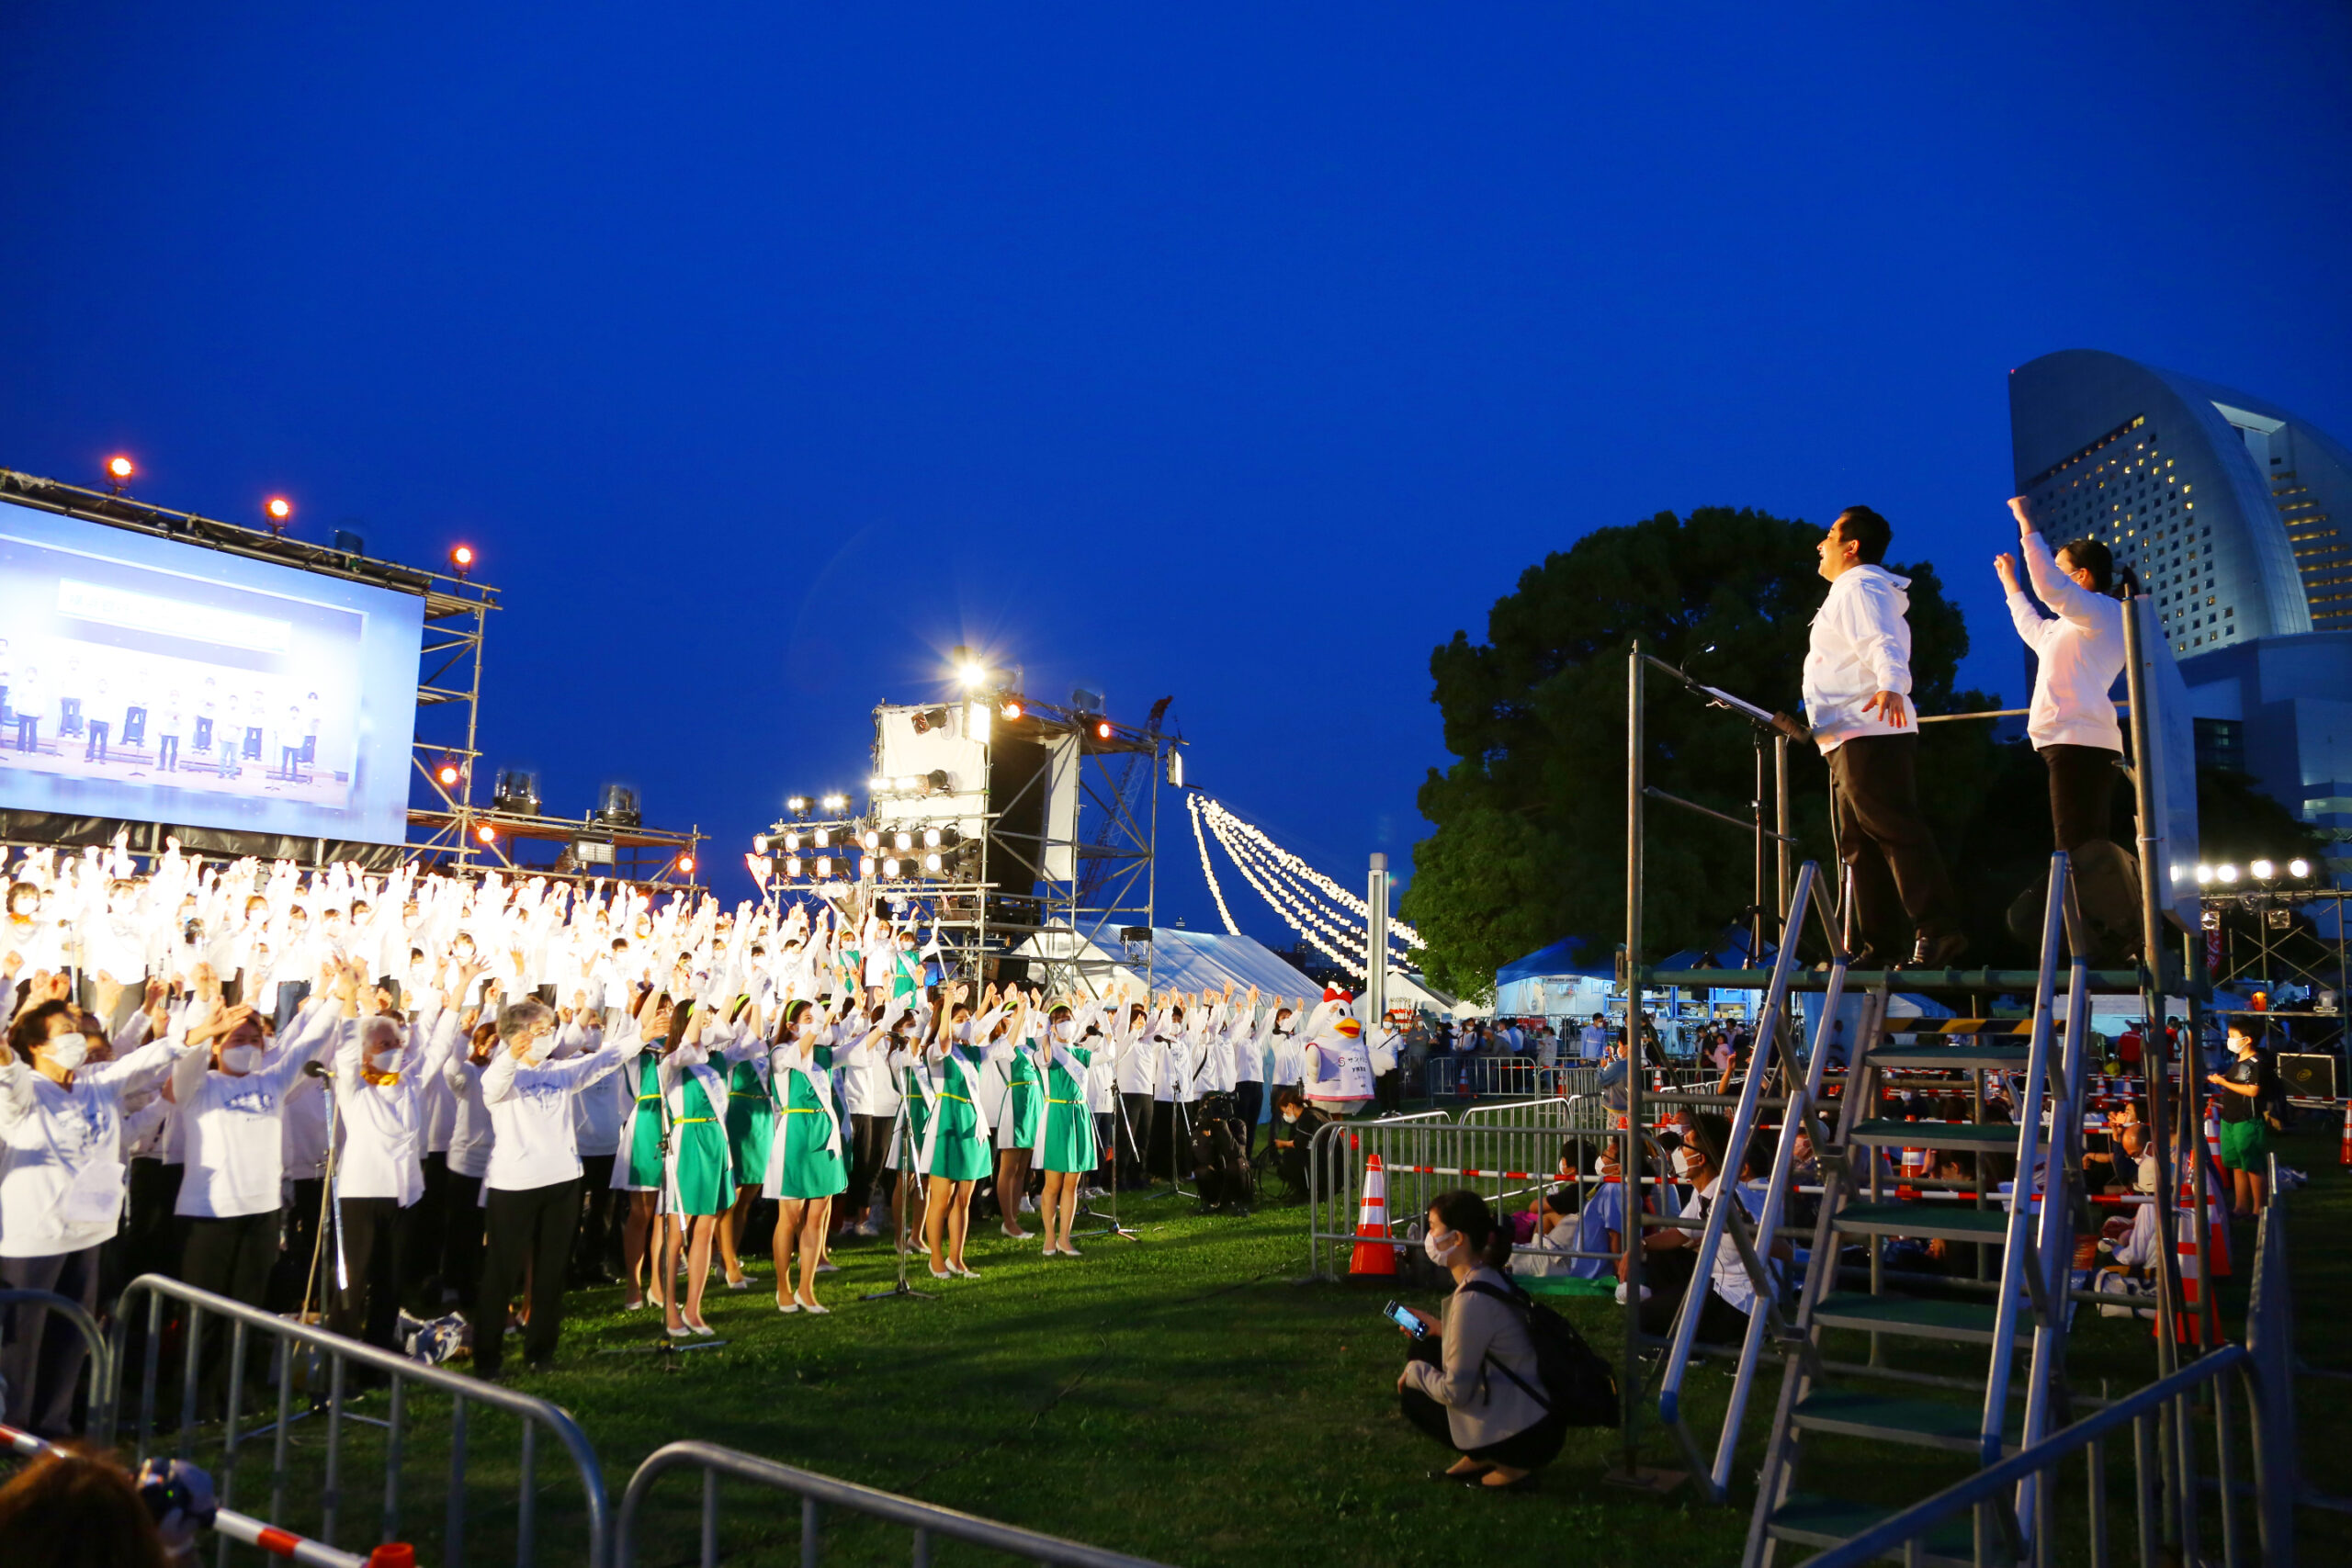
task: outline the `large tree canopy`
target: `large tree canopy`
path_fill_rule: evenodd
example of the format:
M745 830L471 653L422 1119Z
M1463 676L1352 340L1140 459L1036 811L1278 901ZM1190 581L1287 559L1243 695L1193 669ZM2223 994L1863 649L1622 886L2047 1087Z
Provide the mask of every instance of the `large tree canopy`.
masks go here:
M1627 650L1633 642L1698 678L1767 707L1796 711L1810 619L1826 591L1816 574L1819 527L1745 509L1709 508L1596 531L1529 570L1490 612L1485 643L1459 632L1431 656L1434 693L1455 763L1424 782L1418 803L1437 831L1419 846L1402 911L1427 937L1431 980L1469 996L1487 996L1497 966L1568 933L1589 937L1604 954L1623 939ZM1649 807L1644 948L1650 956L1712 941L1753 898L1751 841L1742 831L1653 800ZM1748 726L1653 674L1645 711L1648 779L1661 789L1745 818L1756 766ZM1990 705L1981 695L1951 689L1968 634L1930 567L1888 564L1910 581L1914 696L1922 714ZM1921 767L1923 804L1951 846L1971 820L1996 760L1986 724L1931 726ZM1791 749L1799 857L1829 862L1826 771L1810 746Z

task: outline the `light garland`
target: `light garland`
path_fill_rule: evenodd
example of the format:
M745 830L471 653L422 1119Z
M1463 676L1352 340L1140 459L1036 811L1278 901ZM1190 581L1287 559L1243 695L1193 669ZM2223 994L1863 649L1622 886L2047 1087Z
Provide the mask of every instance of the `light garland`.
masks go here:
M1325 897L1362 920L1368 920L1369 911L1365 902L1297 856L1276 845L1268 835L1212 799L1203 807L1214 827L1227 824L1294 877L1308 883ZM1428 944L1412 926L1392 919L1389 923L1389 932L1412 948L1423 948ZM1220 842L1227 842L1225 832L1219 832Z
M1315 902L1315 892L1284 880L1288 869L1276 861L1264 844L1237 832L1238 821L1227 812L1222 819L1212 817L1211 827L1238 865L1255 872L1250 884L1266 897L1265 887L1270 885L1280 896L1268 898L1292 925L1304 919L1351 952L1363 952L1368 944L1365 930L1348 921L1345 916L1332 916ZM1391 962L1409 962L1409 952L1401 937L1390 936L1398 946L1385 954Z
M1194 794L1187 794L1186 801L1204 876L1227 934L1239 935L1241 931L1224 897L1219 881L1212 863L1202 828L1200 796Z
M1304 900L1294 902L1283 896L1288 891L1243 853L1229 835L1227 824L1212 816L1209 826L1250 886L1303 939L1333 960L1341 969L1362 982L1367 976L1364 966L1345 945L1351 934L1357 936L1356 948L1361 951L1361 933L1350 933L1326 919Z

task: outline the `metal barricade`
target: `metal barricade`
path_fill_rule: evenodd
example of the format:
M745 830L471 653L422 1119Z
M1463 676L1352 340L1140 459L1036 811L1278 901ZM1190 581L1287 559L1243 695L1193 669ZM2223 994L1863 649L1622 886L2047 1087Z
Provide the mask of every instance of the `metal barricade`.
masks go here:
M126 1286L117 1311L105 1441L123 1413L124 1337L144 1296L145 1337L135 1397L135 1456L141 1461L156 1450L158 1393L167 1302L179 1304L180 1394L174 1452L211 1471L218 1498L226 1506L238 1488L241 1450L269 1437L269 1517L285 1519L289 1484L319 1501L318 1541L332 1548L344 1523L346 1448L356 1428L381 1434L380 1540L401 1539L410 1461L446 1465L440 1535L409 1533L426 1561L454 1568L469 1560L468 1483L514 1498L514 1560L525 1568L536 1562L541 1526L537 1465L541 1438L552 1437L579 1474L582 1542L550 1548L550 1560L605 1568L610 1550L611 1515L599 1461L571 1416L548 1401L347 1338L161 1276L144 1275ZM516 1418L520 1450L511 1472L469 1450L477 1409ZM275 1397L275 1415L259 1426L246 1427L244 1391L255 1337L263 1338ZM356 1411L348 1373L354 1368L382 1385L382 1416ZM292 1425L314 1416L323 1419L323 1443L307 1444L299 1473L292 1462ZM217 1344L209 1358L204 1346L208 1318L230 1326L226 1376L220 1376ZM217 1399L222 1411L217 1422L205 1418L206 1404ZM198 1428L210 1438L199 1452Z
M105 1398L110 1384L111 1346L94 1317L77 1302L51 1292L22 1289L0 1289L0 1306L35 1306L61 1315L82 1338L88 1353L88 1426L95 1430L111 1430L111 1423L105 1418ZM25 1333L20 1316L15 1333Z
M2034 1563L2079 1561L2101 1568L2117 1559L2119 1529L2109 1483L2111 1438L2121 1435L2124 1461L2130 1466L2134 1562L2211 1562L2198 1472L2206 1436L2211 1439L2219 1530L2219 1560L2230 1568L2256 1563L2291 1568L2292 1539L2278 1532L2276 1493L2260 1384L2253 1355L2242 1346L2227 1345L1807 1560L1805 1568L1857 1568L1888 1556L1909 1562L1958 1557L1984 1565L2014 1562L2022 1547ZM2080 1456L2086 1507L2062 1503L2060 1466ZM2250 1485L2234 1437L2233 1385L2249 1403L2244 1434L2253 1465ZM2020 1524L2008 1505L2019 1494L2032 1499L2030 1546L2009 1536ZM2248 1491L2256 1498L2255 1541L2246 1541L2243 1503ZM1956 1538L1938 1541L1940 1526Z
M648 1457L628 1481L619 1508L616 1561L617 1568L636 1568L649 1497L655 1480L667 1472L691 1468L702 1472L699 1563L705 1568L718 1564L719 1483L722 1475L792 1495L800 1500L800 1563L812 1568L821 1561L825 1510L846 1511L903 1526L912 1532L911 1562L918 1568L929 1568L934 1540L956 1540L1055 1568L1164 1568L1152 1561L1095 1548L765 1460L707 1442L689 1440L669 1443ZM664 1561L678 1561L677 1553L664 1551Z

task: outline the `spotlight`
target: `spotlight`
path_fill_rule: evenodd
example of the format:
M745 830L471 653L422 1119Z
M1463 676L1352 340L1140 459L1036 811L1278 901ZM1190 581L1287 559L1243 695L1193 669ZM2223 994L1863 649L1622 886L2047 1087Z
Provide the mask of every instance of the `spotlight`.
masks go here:
M860 836L860 842L866 851L875 851L880 848L881 835L877 829L867 829Z
M1106 741L1113 738L1115 728L1110 720L1101 719L1094 724L1094 733L1099 739Z
M831 833L829 829L820 828L812 835L813 847L822 850L831 847Z
M466 577L476 558L475 553L469 545L458 544L450 550L448 558L458 575L462 579Z
M2233 885L2239 880L2239 869L2233 863L2223 863L2216 869L2216 876L2219 882L2225 886Z
M266 502L264 510L272 525L272 531L276 532L290 520L293 511L290 502L282 496L272 496Z
M2276 869L2272 862L2267 859L2257 859L2250 863L2249 871L2256 879L2267 881L2272 878Z
M695 858L690 854L678 857L677 868L681 874L690 875L695 872L696 865Z
M915 712L912 718L912 727L916 734L920 735L933 730L944 730L948 723L948 708L942 706Z
M789 830L782 835L782 846L786 853L796 853L801 846L802 836L797 830Z
M2194 874L2195 881L2201 886L2208 886L2214 880L2214 868L2209 864L2200 863L2195 868Z
M883 874L886 879L896 880L900 877L901 863L897 857L885 858L882 863Z
M752 843L754 853L764 854L769 847L769 837L764 834L753 835Z
M894 788L894 782L890 777L877 775L869 780L869 790L874 793L888 793Z
M935 852L923 856L923 867L926 873L932 874L938 874L944 868L944 857Z
M933 792L944 792L949 786L950 779L945 770L938 769L931 772L926 777L926 782Z
M495 842L497 834L494 827L488 824L481 824L476 830L476 835L480 842L486 846Z
M814 875L820 879L830 879L833 874L833 862L831 856L819 856L814 861Z
M916 775L903 775L895 780L897 789L903 793L913 793L922 789L924 781Z
M443 761L435 770L435 778L445 789L457 786L464 775L459 765L453 761Z
M821 809L830 812L839 812L847 809L848 800L846 795L839 793L826 795L821 800Z
M941 829L934 828L925 829L923 835L923 844L926 849L934 849L940 847L942 840Z
M861 879L871 879L876 875L876 866L875 859L871 855L859 857L858 873Z
M904 852L913 848L913 836L910 832L900 830L893 835L892 846L896 851Z
M134 475L136 468L132 460L125 455L117 455L110 457L106 464L106 469L111 481L110 490L112 493L120 494L124 484Z
M786 804L787 810L797 815L807 813L810 803L807 797L796 795L788 798Z
M988 672L984 666L972 662L966 662L957 670L957 677L961 684L967 689L977 688L986 681Z
M790 878L798 878L802 874L802 861L797 856L787 855L783 862L785 875Z
M2299 879L2309 876L2311 870L2310 863L2305 859L2299 857L2289 861L2288 869L2290 876Z

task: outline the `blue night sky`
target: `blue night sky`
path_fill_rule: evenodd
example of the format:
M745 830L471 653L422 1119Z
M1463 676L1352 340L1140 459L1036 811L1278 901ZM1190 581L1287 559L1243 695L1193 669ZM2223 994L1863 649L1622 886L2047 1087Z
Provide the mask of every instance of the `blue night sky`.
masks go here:
M538 766L550 808L577 812L606 775L639 783L650 821L710 829L730 863L786 795L862 779L872 704L936 694L948 645L987 647L1052 699L1085 683L1129 719L1171 692L1195 781L1345 881L1422 834L1413 791L1443 755L1425 669L1430 647L1484 617L1522 568L1594 527L1718 502L1816 519L1866 501L1960 587L1977 642L1966 676L2017 697L2020 670L1987 564L2010 533L2006 370L2058 347L2100 347L2250 389L2349 434L2352 24L2340 6L896 7L202 7L13 6L0 23L0 465L93 483L111 450L139 457L145 499L243 521L282 488L310 538L353 518L375 554L431 565L464 538L507 596L489 645L489 761ZM1216 923L1179 817L1163 847L1163 914ZM1284 937L1263 906L1236 903L1254 935Z

